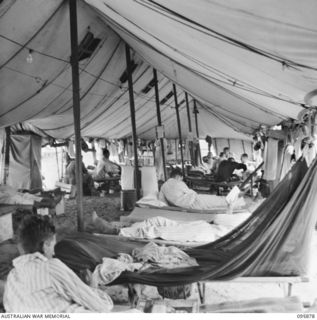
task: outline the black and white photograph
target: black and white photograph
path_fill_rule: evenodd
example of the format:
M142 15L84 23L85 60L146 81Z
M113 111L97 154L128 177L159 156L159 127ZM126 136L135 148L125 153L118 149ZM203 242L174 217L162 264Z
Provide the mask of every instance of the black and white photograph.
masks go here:
M281 319L315 319L317 312L317 0L0 0L0 319L102 319L106 316L114 319L167 318L184 319L184 313L192 318L247 319L277 317Z

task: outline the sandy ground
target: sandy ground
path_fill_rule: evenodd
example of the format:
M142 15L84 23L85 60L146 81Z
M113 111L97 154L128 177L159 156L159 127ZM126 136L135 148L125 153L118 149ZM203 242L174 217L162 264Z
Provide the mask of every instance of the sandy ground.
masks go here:
M109 194L104 197L84 197L83 207L84 211L84 219L85 223L89 223L91 215L94 210L98 215L98 216L108 221L119 221L121 215L127 215L131 212L120 211L120 193L115 193L113 194ZM76 231L77 227L77 213L76 200L67 200L65 204L65 214L56 217L55 224L58 232L62 237L62 235Z
M208 283L206 289L206 304L212 304L227 301L234 301L259 298L264 297L284 297L286 287L281 287L276 284L270 284L256 283L252 284L240 283L229 283L223 282L221 283ZM88 222L94 209L99 216L109 221L119 221L121 215L128 215L129 212L120 211L120 194L116 193L103 198L99 197L85 197L84 205L85 221ZM302 301L312 303L317 297L317 261L316 257L317 249L317 231L314 238L311 273L309 283L303 283L295 284L293 288L293 295L299 296ZM60 238L69 233L76 231L77 227L76 200L67 200L66 205L66 214L55 217L55 222L57 229ZM10 240L0 244L0 303L2 299L2 284L1 279L3 280L10 269L12 259L18 255L16 245L14 240ZM195 290L193 290L196 296Z
M120 211L120 193L114 193L116 194L108 195L104 198L98 197L84 197L84 221L89 224L91 213L95 210L99 216L108 221L118 221L121 215L127 215L131 212ZM60 239L67 234L77 231L77 215L76 200L66 200L65 205L65 214L54 217L56 229L58 234L58 239ZM0 243L0 279L4 279L10 268L12 259L18 255L16 244L14 239L13 239ZM14 227L16 225L19 218L19 213L13 216Z

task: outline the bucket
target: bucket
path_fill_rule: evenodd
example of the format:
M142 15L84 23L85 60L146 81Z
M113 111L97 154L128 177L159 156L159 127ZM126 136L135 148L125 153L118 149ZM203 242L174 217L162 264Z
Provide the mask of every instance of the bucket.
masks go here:
M134 189L130 189L132 190L122 190L121 193L121 206L120 210L123 211L131 211L134 209L137 197L136 196L136 190Z

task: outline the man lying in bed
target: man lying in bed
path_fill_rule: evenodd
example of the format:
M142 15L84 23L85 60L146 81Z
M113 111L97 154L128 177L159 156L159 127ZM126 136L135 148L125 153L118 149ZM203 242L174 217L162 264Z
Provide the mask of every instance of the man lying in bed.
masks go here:
M198 194L193 190L189 188L183 181L182 172L180 168L176 168L172 170L170 177L162 186L159 195L159 200L166 203L171 206L175 206L188 209L205 210L210 210L220 208L226 208L228 205L224 197L214 195L210 195ZM233 208L243 207L245 204L244 198L240 198L233 204Z
M91 222L87 226L87 231L103 234L112 234L141 239L160 239L168 241L187 242L196 242L205 243L212 242L223 236L243 222L252 215L248 212L228 215L224 214L218 215L210 223L202 220L192 221L176 221L159 216L150 218L127 226L116 222L109 222L97 216L97 212L93 212Z
M19 241L18 246L21 256L13 260L13 270L9 273L5 287L4 298L3 302L6 312L23 313L51 313L74 312L108 312L112 309L113 305L111 298L104 292L91 288L82 282L74 272L58 259L53 258L56 239L54 226L47 217L37 216L32 215L25 218L19 230Z

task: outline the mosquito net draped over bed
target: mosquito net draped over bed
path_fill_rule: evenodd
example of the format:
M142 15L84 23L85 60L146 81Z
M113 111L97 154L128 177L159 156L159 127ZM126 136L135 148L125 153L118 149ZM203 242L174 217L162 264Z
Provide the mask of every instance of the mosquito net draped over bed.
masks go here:
M305 159L301 158L275 189L273 193L257 208L249 219L225 236L212 243L186 250L187 254L197 259L199 267L168 269L160 269L154 272L125 272L113 283L139 283L157 286L169 286L180 285L204 280L223 279L229 279L240 276L293 276L303 275L308 273L311 242L315 226L317 210L317 180L316 173L317 164L316 159L308 169ZM134 241L110 239L100 236L85 234L76 234L59 242L55 248L56 256L76 272L86 268L92 269L101 262L102 257L116 257L118 253L130 253L134 248L143 247L144 243Z

